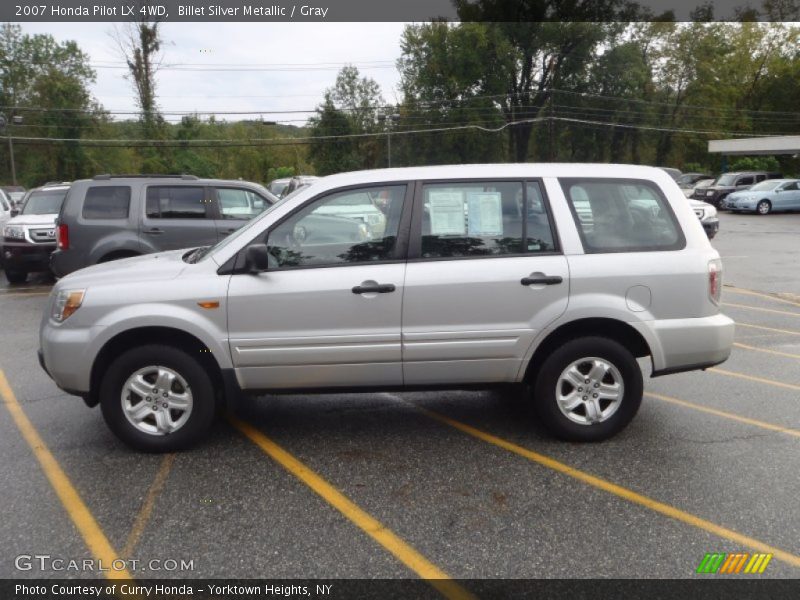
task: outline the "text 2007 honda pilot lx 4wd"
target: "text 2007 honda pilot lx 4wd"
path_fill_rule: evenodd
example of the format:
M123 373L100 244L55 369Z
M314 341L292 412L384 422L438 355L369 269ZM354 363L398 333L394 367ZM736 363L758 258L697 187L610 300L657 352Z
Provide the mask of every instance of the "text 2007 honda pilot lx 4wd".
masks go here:
M728 359L735 324L720 312L721 262L678 186L661 169L620 165L523 164L446 166L366 171L329 176L279 203L215 246L166 252L86 268L59 280L52 293L40 332L42 366L62 389L100 406L110 428L129 445L145 451L169 451L189 445L204 436L224 398L261 392L454 388L524 383L540 420L554 435L567 440L598 441L616 434L630 422L642 401L643 381L637 357L650 357L653 376L708 367ZM362 222L327 210L365 192L380 199L386 227L377 234Z

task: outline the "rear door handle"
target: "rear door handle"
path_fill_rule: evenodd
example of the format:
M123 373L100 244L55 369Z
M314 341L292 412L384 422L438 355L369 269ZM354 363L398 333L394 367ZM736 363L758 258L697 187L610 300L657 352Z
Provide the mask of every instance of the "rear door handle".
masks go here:
M157 228L151 228L153 229L145 230L144 232L145 234L154 235L163 234L165 230Z
M396 286L393 284L377 284L375 285L362 285L356 286L351 289L354 294L379 293L388 293L396 291Z
M553 285L562 283L563 279L561 276L544 276L525 277L521 279L521 284L524 286L532 285L536 284Z

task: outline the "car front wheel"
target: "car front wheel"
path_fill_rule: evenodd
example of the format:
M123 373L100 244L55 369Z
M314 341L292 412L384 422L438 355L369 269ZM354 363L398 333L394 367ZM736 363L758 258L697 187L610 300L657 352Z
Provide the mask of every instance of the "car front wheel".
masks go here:
M762 215L768 215L771 211L771 203L767 200L762 200L757 204L756 209L757 214Z
M100 393L102 413L109 428L124 442L135 449L146 452L169 452L186 448L198 442L207 432L213 421L215 413L215 399L212 381L199 362L181 349L162 345L149 345L130 349L112 362L102 379Z
M643 384L641 371L633 354L618 342L607 338L591 336L572 339L550 354L543 363L534 386L534 408L539 419L554 436L568 441L592 442L605 440L613 436L627 426L638 411L643 396Z

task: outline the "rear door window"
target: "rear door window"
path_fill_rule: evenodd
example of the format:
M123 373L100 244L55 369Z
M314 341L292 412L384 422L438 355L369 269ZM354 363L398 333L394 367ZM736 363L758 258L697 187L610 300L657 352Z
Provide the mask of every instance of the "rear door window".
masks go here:
M83 218L89 220L112 219L126 219L129 213L131 190L130 186L97 186L88 188L85 198L82 213Z
M593 253L674 250L684 247L685 238L667 200L655 184L646 180L570 179L559 180L570 207L586 252Z
M422 259L477 257L523 254L530 252L553 252L555 248L554 238L544 200L538 183L527 183L504 181L478 181L459 183L430 183L423 187L420 255Z
M206 189L202 186L151 186L147 189L146 214L149 219L206 219L208 202L206 198Z

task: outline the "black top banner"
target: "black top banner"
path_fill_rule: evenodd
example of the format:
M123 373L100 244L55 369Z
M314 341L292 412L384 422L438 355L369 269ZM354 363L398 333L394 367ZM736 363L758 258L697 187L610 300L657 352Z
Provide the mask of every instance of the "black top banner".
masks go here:
M0 21L12 22L112 22L135 21L184 22L397 22L441 20L452 21L535 22L548 21L596 22L673 21L733 21L750 20L773 21L800 21L800 3L759 0L725 3L710 3L704 0L544 0L309 0L305 2L246 0L3 0L0 4Z

